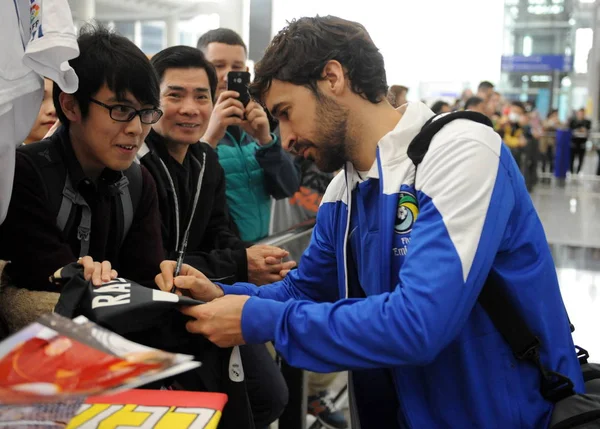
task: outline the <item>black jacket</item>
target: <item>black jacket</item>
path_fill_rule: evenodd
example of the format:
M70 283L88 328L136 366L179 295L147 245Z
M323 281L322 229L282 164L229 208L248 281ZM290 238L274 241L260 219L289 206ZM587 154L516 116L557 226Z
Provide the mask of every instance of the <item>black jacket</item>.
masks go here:
M201 142L189 146L183 165L179 163L168 154L165 139L152 129L146 139L146 146L138 154L142 163L150 172L156 182L161 216L163 243L168 259L176 259L187 228L190 228L185 262L200 270L212 280L228 284L247 280L248 274L246 246L233 229L226 202L224 172L218 161L215 151L207 144ZM194 211L194 200L199 186L201 191ZM177 212L179 212L179 227L177 223Z
M52 207L49 192L63 194L64 177L68 174L74 187L87 202L91 209L91 226L89 255L96 261L108 260L121 276L149 286L154 286L154 276L160 272L159 266L164 257L159 226L159 214L154 181L146 169L142 167L143 187L130 230L122 243L116 232L122 219L117 207L119 203L114 185L123 173L106 169L102 173L96 185L86 177L74 153L67 128L61 127L47 140L17 149L14 188L6 220L0 227L0 259L13 261L6 268L6 272L16 286L34 290L58 291L58 287L47 279L60 268L76 261L80 250L77 227L70 228L65 234L57 226L58 207ZM62 180L56 189L48 189L49 183L42 175L38 167L42 162L62 174ZM74 206L70 222L77 226L81 217L81 206ZM57 157L51 157L51 152L44 148L48 143L55 145Z

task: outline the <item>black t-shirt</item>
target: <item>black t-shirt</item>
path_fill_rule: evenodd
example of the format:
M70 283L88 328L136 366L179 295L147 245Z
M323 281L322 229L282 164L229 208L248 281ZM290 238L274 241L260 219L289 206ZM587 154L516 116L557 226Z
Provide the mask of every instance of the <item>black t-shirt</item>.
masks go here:
M197 163L193 162L191 153L188 151L182 165L171 157L167 165L173 179L178 199L180 211L180 224L181 228L180 233L183 233L183 229L188 223L196 190L199 171Z
M589 136L589 132L591 128L591 121L587 119L580 120L576 119L572 119L570 123L570 128L572 131L572 140L577 143L585 143ZM581 128L585 128L585 133L577 130Z

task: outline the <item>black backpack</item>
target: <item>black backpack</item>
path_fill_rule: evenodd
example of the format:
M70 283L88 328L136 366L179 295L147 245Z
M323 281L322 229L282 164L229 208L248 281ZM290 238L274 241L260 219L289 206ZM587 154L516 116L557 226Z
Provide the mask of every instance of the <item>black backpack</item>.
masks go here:
M45 194L51 209L56 215L56 224L65 236L69 236L73 223L76 210L72 210L74 205L82 208L81 220L77 228L77 236L81 244L79 256L86 256L89 252L91 221L91 210L84 198L74 189L64 163L63 156L57 145L60 136L56 135L36 143L21 146L17 150L27 155L30 160L35 167L44 186ZM122 215L117 217L118 235L122 244L131 226L133 218L141 198L143 182L140 165L134 162L127 170L123 171L120 179L113 185L119 196L117 200L118 209Z
M541 341L531 331L525 321L514 306L510 298L501 284L490 275L487 279L477 299L518 360L528 362L540 371L540 392L545 399L555 405L549 429L591 429L600 427L600 364L588 363L589 356L586 350L575 347L585 383L585 394L575 394L573 382L566 376L545 367L540 358ZM432 138L448 123L457 119L465 119L474 121L491 127L492 123L485 115L470 111L459 111L435 116L425 123L420 132L410 143L407 153L417 169L429 149ZM571 332L575 328L571 324Z

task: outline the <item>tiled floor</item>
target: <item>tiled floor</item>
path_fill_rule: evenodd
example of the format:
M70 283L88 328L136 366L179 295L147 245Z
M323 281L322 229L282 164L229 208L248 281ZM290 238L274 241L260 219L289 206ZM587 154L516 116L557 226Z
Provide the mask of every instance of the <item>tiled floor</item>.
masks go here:
M569 179L563 184L553 181L549 184L540 184L534 190L532 198L542 221L553 253L564 301L572 322L576 329L573 335L575 342L588 350L593 361L600 362L600 336L597 331L600 326L600 181L596 176L584 175ZM589 157L586 161L595 161Z

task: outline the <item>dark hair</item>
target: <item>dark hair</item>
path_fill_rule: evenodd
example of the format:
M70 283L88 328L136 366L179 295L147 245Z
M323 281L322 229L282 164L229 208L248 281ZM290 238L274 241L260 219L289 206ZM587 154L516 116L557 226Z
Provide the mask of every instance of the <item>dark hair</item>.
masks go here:
M208 77L212 100L214 102L216 93L217 81L217 77L216 72L212 64L207 60L202 52L196 48L185 46L175 46L166 48L154 55L150 61L161 83L165 73L169 69L188 69L193 68L204 69Z
M332 16L318 17L305 17L292 21L273 38L261 61L256 64L254 81L250 86L250 91L253 97L260 100L269 88L273 79L308 87L318 96L317 81L322 80L322 71L329 60L337 60L344 68L351 85L352 91L373 103L378 103L384 100L387 94L387 84L383 57L362 24Z
M226 28L220 28L211 30L203 34L198 40L197 44L197 48L203 51L205 51L210 43L221 43L234 46L242 46L247 55L247 48L243 40L238 33L230 29Z
M494 89L495 85L488 81L483 81L479 83L478 87L478 91L483 90Z
M513 106L521 108L525 114L527 112L527 108L526 108L525 104L519 101L513 101L512 103L511 101L511 106Z
M558 109L551 109L548 114L547 117L549 117L555 114L558 114Z
M120 99L128 91L142 104L158 107L160 103L159 84L157 77L146 55L130 40L98 24L87 24L79 31L78 44L80 55L69 62L79 78L78 90L73 94L77 101L83 117L88 115L90 100L101 88L105 83ZM59 96L62 91L55 82L53 88L53 100L56 112L60 121L68 127L69 123L60 105Z
M479 105L485 101L482 98L475 96L472 97L470 97L466 102L464 107L466 111L467 110L472 107L475 107Z
M450 107L449 103L448 103L444 101L441 100L437 101L432 105L431 110L436 114L440 113L443 107L447 106Z

